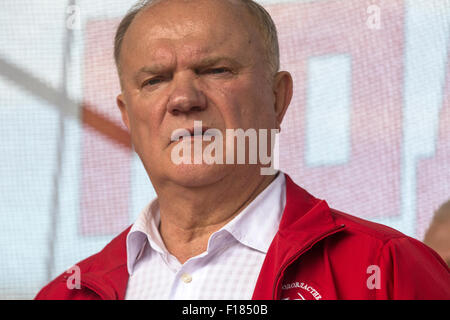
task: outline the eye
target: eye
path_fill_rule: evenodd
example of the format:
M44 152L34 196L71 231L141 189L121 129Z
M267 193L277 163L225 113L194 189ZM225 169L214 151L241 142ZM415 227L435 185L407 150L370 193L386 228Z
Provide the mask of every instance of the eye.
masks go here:
M218 68L213 68L206 70L205 74L206 73L211 74L220 74L228 72L229 72L231 71L227 68L225 67L222 67Z
M156 78L152 78L145 81L144 82L142 86L144 87L145 86L150 85L150 86L158 84L164 80L158 77Z

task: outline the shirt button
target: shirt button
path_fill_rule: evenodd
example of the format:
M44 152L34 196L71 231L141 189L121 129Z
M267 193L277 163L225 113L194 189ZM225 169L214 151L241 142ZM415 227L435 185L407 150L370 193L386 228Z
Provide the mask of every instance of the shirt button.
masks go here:
M181 276L181 280L185 283L190 283L192 280L192 276L186 273Z

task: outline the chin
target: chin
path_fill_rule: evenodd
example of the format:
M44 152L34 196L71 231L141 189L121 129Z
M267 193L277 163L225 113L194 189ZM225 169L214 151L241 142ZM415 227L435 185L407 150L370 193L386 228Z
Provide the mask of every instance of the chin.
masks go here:
M210 165L206 164L182 164L178 165L173 165L172 170L168 174L173 182L185 187L200 187L210 185L220 181L232 170L232 166L214 164Z

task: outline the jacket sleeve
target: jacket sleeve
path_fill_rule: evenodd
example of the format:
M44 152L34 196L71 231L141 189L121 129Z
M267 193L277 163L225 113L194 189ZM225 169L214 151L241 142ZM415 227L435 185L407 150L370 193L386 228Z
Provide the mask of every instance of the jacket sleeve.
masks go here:
M437 299L450 299L450 270L446 264L436 252L418 240L406 236L392 239L386 242L382 249L379 261L380 265L381 283L386 287L379 290L379 298L384 299L420 300Z
M69 289L63 276L61 275L48 284L38 292L34 299L35 300L100 300L100 297L94 293L94 292L83 287L79 289Z

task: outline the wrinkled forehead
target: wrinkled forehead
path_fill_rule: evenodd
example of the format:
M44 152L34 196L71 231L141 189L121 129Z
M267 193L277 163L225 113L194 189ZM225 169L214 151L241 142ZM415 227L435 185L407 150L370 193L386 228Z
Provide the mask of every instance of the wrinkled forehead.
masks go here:
M239 49L248 50L250 44L261 52L262 37L258 31L253 17L242 4L238 2L234 3L227 0L163 0L143 9L135 18L126 32L122 46L122 51L136 53L143 50L149 53L155 49L155 44L167 44L184 46L185 50L202 50L206 52L215 48L228 46L230 50ZM186 47L189 43L193 48Z

